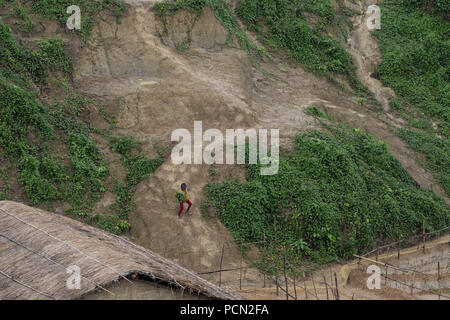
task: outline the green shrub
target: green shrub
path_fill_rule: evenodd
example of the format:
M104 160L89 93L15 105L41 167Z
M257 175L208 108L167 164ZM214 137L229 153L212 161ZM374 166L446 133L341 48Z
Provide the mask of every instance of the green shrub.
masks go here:
M401 0L400 3L403 7L409 8L413 7L416 8L420 8L427 11L431 13L440 14L444 14L448 15L450 12L450 2L447 0Z
M437 137L436 135L407 129L401 129L397 132L402 138L406 140L413 149L423 153L427 159L426 165L435 173L440 184L450 197L450 140L442 137Z
M31 49L16 41L9 27L0 22L0 108L0 147L12 164L17 160L19 182L23 187L26 195L32 205L57 200L64 200L71 204L75 211L81 208L89 208L104 190L103 181L108 174L108 168L100 158L95 143L89 138L87 126L74 119L72 113L66 113L63 109L51 108L38 100L36 87L46 85L47 77L50 71L65 77L70 76L73 70L72 61L63 51L64 43L60 38L48 39L40 42L37 50ZM66 146L69 166L63 165L63 160L52 154L46 145L57 141ZM71 94L65 103L74 106L87 101Z
M352 61L350 56L339 42L327 36L323 36L318 32L331 24L336 19L331 0L308 1L288 0L273 1L269 0L256 1L250 0L242 0L236 10L237 15L246 22L249 29L257 31L269 43L278 48L283 48L294 58L313 71L323 74L335 73L350 74L352 70ZM320 24L316 30L307 23L304 17L304 12L314 13L320 17ZM263 26L267 26L267 31L263 31Z
M100 159L97 148L92 140L88 136L78 133L70 133L65 141L68 147L68 155L70 160L72 173L71 184L67 192L67 198L72 205L79 207L85 207L86 198L90 200L88 203L96 202L99 198L99 194L104 192L103 180L108 176L109 170L106 163Z
M136 150L132 156L133 151L139 147L142 143L128 136L121 136L119 137L109 137L111 144L111 149L115 152L122 154L123 158L123 164L128 170L124 183L116 182L113 191L117 197L115 202L112 207L121 218L125 218L130 211L134 209L134 195L137 185L151 174L155 172L158 167L164 162L164 159L160 156L156 158L149 158Z
M175 1L165 1L156 3L153 7L158 16L163 17L161 16L166 16L173 15L180 10L185 10L191 12L198 13L202 11L207 3L207 0L179 0Z
M115 215L99 214L92 214L85 212L80 212L75 215L76 219L77 218L85 222L85 223L97 226L97 227L114 234L120 234L128 230L131 226L127 221L122 219Z
M449 164L446 160L449 156L450 118L450 86L449 81L450 41L448 37L450 30L450 24L448 18L450 1L410 0L389 0L381 3L382 15L382 29L375 33L379 43L383 59L377 71L378 76L385 86L389 86L395 91L397 98L391 100L391 107L402 114L408 121L409 126L427 131L426 133L409 130L399 130L398 134L408 142L409 146L418 151L423 152L427 159L427 165L433 172L446 192L450 195L449 174ZM432 123L436 123L437 129L433 128Z
M382 29L375 33L379 43L383 59L376 72L383 84L392 88L399 98L392 107L397 110L400 104L412 108L416 108L438 123L440 135L450 136L450 86L449 81L450 41L448 37L450 30L450 23L441 16L431 16L423 10L431 7L431 1L413 0L391 0L381 3L382 15ZM448 1L434 2L436 8L448 11Z
M34 25L33 21L29 17L28 13L24 7L18 6L15 3L13 7L13 12L14 16L20 20L20 22L16 22L19 26L20 31L25 32L29 32L33 30Z
M214 208L219 218L238 241L250 242L267 240L269 247L274 248L274 218L277 222L279 249L287 248L290 257L299 261L325 262L341 258L351 258L353 254L367 251L377 245L416 234L421 231L423 220L428 231L435 230L448 226L450 219L450 211L442 199L430 191L421 189L389 152L386 144L359 130L344 125L323 124L333 136L316 131L302 133L296 139L294 149L280 159L279 173L272 176L260 176L260 165L247 165L247 183L229 181L207 185L204 190L207 197L207 205Z
M139 142L138 142L131 137L127 136L123 136L119 137L113 137L111 138L112 148L111 146L112 151L117 152L126 157L128 157L132 149L136 148L139 144Z
M29 203L36 206L46 202L49 206L55 201L67 203L71 206L67 211L75 217L105 230L118 234L128 230L130 226L126 219L127 213L134 207L134 195L137 184L153 172L163 162L162 158L151 159L135 152L132 156L132 151L141 144L129 137L108 137L112 150L123 155L124 159L123 163L129 171L124 184L117 183L112 191L117 194L117 200L112 209L116 209L115 214L91 214L94 205L106 190L105 181L109 174L108 166L101 157L96 145L90 134L96 131L78 118L94 102L77 93L67 93L63 100L38 99L44 88L48 89L50 72L55 81L67 83L73 72L72 59L64 53L64 41L60 38L53 38L40 41L35 50L16 40L11 32L11 28L0 21L0 148L2 155L18 172L18 181ZM119 17L125 8L123 2L114 0L106 0L102 2L81 0L80 4L86 14L83 22L86 29L80 34L86 39L98 13L103 9L107 9ZM65 10L70 4L66 1L37 1L32 1L34 12L65 24L66 15ZM9 198L7 189L0 191L0 199ZM64 152L64 157L56 156L57 152ZM56 151L53 145L59 146Z
M159 158L150 158L140 154L134 157L129 160L127 166L129 170L127 175L126 180L129 185L137 185L141 181L148 177L148 175L154 172L164 161Z
M37 158L27 154L21 156L18 167L20 171L18 180L23 186L26 194L32 205L45 201L56 200L60 198L57 188L51 181L41 174L41 162Z
M313 106L308 106L306 107L304 112L307 114L314 116L323 118L327 118L327 114L321 110L320 110L315 106L311 105Z
M113 215L108 215L96 214L92 216L93 222L95 222L95 225L100 228L114 234L120 234L128 230L131 226L126 220L121 219L117 216Z

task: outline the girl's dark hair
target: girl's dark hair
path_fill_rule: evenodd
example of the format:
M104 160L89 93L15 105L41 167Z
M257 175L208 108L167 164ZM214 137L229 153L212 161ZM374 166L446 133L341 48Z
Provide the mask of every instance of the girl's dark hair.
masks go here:
M182 183L181 185L181 189L184 190L186 189L186 183Z

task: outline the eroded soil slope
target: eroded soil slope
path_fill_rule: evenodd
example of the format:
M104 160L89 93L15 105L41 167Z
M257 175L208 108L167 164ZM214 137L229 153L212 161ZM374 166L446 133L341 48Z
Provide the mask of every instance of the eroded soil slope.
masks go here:
M278 62L263 63L257 69L244 51L225 45L226 31L208 8L197 19L187 12L180 12L163 23L150 11L153 1L129 1L131 7L121 23L103 21L95 31L91 43L78 53L75 63L75 83L77 88L103 101L108 112L118 115L114 135L129 135L146 143L147 152L152 155L154 143L169 143L172 131L183 127L193 132L194 121L203 121L203 130L210 128L275 128L280 130L281 144L287 144L290 138L301 130L316 127L315 120L303 112L306 106L313 104L323 108L340 120L368 131L387 142L392 152L413 177L424 187L429 188L433 183L432 176L416 162L414 153L407 149L405 144L391 133L388 125L377 116L359 105L354 97L324 79L314 76L297 65ZM218 270L222 245L233 242L232 236L219 222L202 217L199 207L203 198L201 189L210 180L209 165L173 165L169 158L151 177L140 184L135 195L137 208L129 217L132 240L167 257L194 271ZM193 205L193 215L177 219L177 206L174 194L181 182L188 182ZM360 76L369 88L375 88L367 77L366 61L359 61L358 56L365 48L357 26L354 36L358 47L350 48L360 69ZM101 115L93 112L90 121L97 127L108 126ZM232 264L239 267L240 253L236 249L225 258ZM242 179L242 173L237 168L227 167L223 176L234 175ZM187 39L192 44L189 50L181 50L180 46ZM254 273L254 282L262 281L260 275ZM223 275L224 279L236 276L231 272ZM105 143L104 154L108 153Z

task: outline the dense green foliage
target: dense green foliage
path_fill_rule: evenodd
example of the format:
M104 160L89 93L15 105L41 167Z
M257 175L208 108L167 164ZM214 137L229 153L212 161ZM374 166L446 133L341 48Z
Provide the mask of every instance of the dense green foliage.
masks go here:
M450 2L447 0L402 0L401 3L404 6L414 7L418 7L430 13L438 15L445 15L447 16L447 18L450 13Z
M33 50L18 43L12 35L9 27L0 22L0 147L6 162L16 165L18 172L18 180L30 204L37 205L44 203L50 204L56 201L69 203L71 207L68 211L110 231L119 233L125 230L127 223L116 216L103 215L99 214L92 216L87 213L99 199L105 190L104 181L109 172L107 165L100 157L97 149L89 134L89 130L85 124L76 119L74 111L85 106L86 100L72 94L63 102L56 102L49 107L38 99L35 87L45 85L50 71L59 72L63 75L69 75L72 70L72 61L64 53L62 40L58 38L42 41L39 45L39 50ZM55 144L67 151L67 155L58 155L59 151L49 146Z
M261 241L265 234L270 245L274 244L273 220L277 221L279 247L288 248L293 258L317 261L328 261L370 249L378 243L406 237L420 230L423 220L428 231L447 226L450 218L449 208L434 193L420 189L400 165L388 152L385 144L358 130L338 125L326 125L332 135L312 131L298 136L293 150L280 160L280 173L273 176L259 176L259 166L247 166L247 184L234 181L208 185L205 189L209 205L238 240ZM45 104L39 97L40 91L48 86L49 76L68 80L73 70L72 61L64 52L64 42L59 38L46 39L31 49L14 38L9 27L0 22L0 161L10 164L0 174L3 187L0 191L0 199L9 199L9 174L13 168L17 170L17 178L30 205L65 203L70 205L69 212L83 220L115 233L120 233L131 227L126 221L127 214L133 209L136 186L163 162L163 157L149 158L139 152L140 143L128 137L109 137L111 149L123 156L123 165L128 171L123 183L116 180L111 190L117 197L111 209L114 214L91 214L92 208L109 187L104 184L110 172L91 137L92 129L78 118L90 101L80 96L68 94L63 100ZM450 195L450 147L448 138L450 133L449 84L449 23L442 15L448 15L449 2L444 0L390 0L382 4L382 30L376 33L384 59L376 75L397 92L397 98L392 100L393 109L404 113L410 124L418 128L431 131L433 127L417 117L419 111L437 123L442 138L430 133L400 130L399 134L415 149L426 154L429 166L437 175L442 186ZM357 82L350 57L339 41L326 31L336 25L344 36L351 24L348 19L353 13L341 6L335 11L331 0L242 0L236 13L269 49L283 49L287 54L313 71L331 77L335 74L343 74L358 91L367 97L369 93ZM0 0L0 6L10 3L19 31L30 32L35 27L29 12L65 24L68 17L65 9L74 3L82 9L82 29L76 32L86 41L104 9L119 19L126 7L122 0L36 0L24 1ZM251 42L224 0L179 0L157 3L154 8L162 19L182 9L199 14L207 4L244 50L257 57L269 56L266 51ZM314 106L305 109L310 115L330 118ZM307 23L307 15L318 17L317 24Z
M2 23L0 27L1 52L0 59L0 71L5 80L8 79L16 83L29 88L33 86L33 82L39 84L43 82L48 75L49 70L54 71L59 70L65 73L70 73L72 68L71 59L63 54L63 41L59 38L53 38L39 42L39 50L32 50L18 43L12 35L10 27Z
M116 182L113 192L117 195L117 199L113 206L120 217L126 217L129 212L134 208L134 194L136 190L136 186L150 174L154 172L164 161L162 154L155 158L150 158L140 153L133 155L132 152L137 149L140 143L131 137L123 136L119 137L110 137L112 144L110 149L123 155L123 164L128 170L125 180L125 183Z
M391 104L392 109L407 119L409 125L422 131L398 130L399 135L406 140L413 149L424 153L427 159L426 165L431 169L446 192L450 196L450 84L449 79L450 63L450 24L448 19L450 11L450 2L444 0L440 1L420 0L390 0L382 3L382 29L375 33L380 45L383 59L377 71L378 76L385 86L389 86L394 89L397 97L392 99Z
M435 173L440 184L450 197L450 140L445 138L439 137L435 135L406 129L400 129L398 132L401 137L405 139L412 148L423 153L427 159L426 167L427 166Z
M322 29L334 22L335 16L331 0L325 1L300 1L282 0L278 1L266 0L259 1L249 0L242 0L237 9L238 16L246 22L249 28L263 34L267 41L277 47L284 48L295 58L303 63L313 71L348 73L351 65L351 58L342 46L335 40L327 36L322 36L311 27L306 21L303 14L306 11L316 14L320 17L319 29ZM268 30L264 31L262 23L266 26Z
M72 70L72 61L64 53L62 40L58 38L42 41L39 45L39 50L30 49L17 42L13 36L9 27L0 22L0 148L5 160L15 165L18 171L18 180L30 204L35 205L45 203L50 204L56 201L66 201L72 208L68 211L77 214L84 214L89 211L105 190L104 181L109 172L107 165L100 157L97 149L89 134L89 129L85 124L77 119L73 111L85 106L86 100L70 94L65 102L57 101L51 106L42 103L37 96L36 87L45 86L50 70L68 76ZM97 219L103 219L102 215L98 215ZM63 150L56 150L55 145ZM59 155L65 151L67 155Z
M265 234L270 247L274 240L274 216L277 222L279 248L289 248L288 252L293 258L315 261L330 261L339 257L350 258L352 254L369 250L377 244L407 237L420 231L424 220L428 231L448 226L450 219L450 211L443 200L430 191L422 190L388 151L386 144L359 130L342 125L324 124L333 135L314 131L303 133L296 138L295 148L280 159L280 168L278 174L271 176L260 176L259 165L248 165L246 174L247 182L227 181L223 183L209 184L204 190L208 199L206 204L214 209L220 219L238 241L262 241Z
M39 45L39 50L30 49L18 43L12 35L9 27L0 22L0 120L0 146L4 154L11 160L18 159L19 181L23 186L26 194L32 204L37 204L51 200L66 200L75 207L82 208L97 199L97 194L103 190L102 181L108 173L108 169L100 159L94 144L87 135L88 131L85 125L79 122L58 103L51 108L40 102L33 88L46 82L49 71L71 72L71 59L64 54L62 40L58 38L42 41ZM53 154L49 145L57 141L66 145L68 153L68 161Z
M104 184L109 174L108 164L103 160L91 135L95 128L90 128L80 117L93 101L79 95L70 93L67 89L65 97L61 100L47 98L44 102L40 94L51 85L62 85L66 87L73 71L72 59L64 53L64 43L60 37L52 38L38 42L34 50L14 38L10 27L0 22L0 151L2 168L0 177L3 187L0 191L0 199L10 199L10 189L11 173L17 170L17 179L28 202L32 205L46 205L50 207L59 203L65 203L70 205L67 212L82 220L114 233L120 233L131 227L126 220L127 214L131 209L134 197L135 186L162 163L162 159L151 159L139 154L132 157L127 154L139 144L127 137L112 138L111 145L113 151L126 155L124 164L129 170L123 187L118 181L112 191L117 191L118 200L107 214L90 214L95 204L109 187ZM32 1L32 7L34 11L48 18L57 20L63 23L67 17L65 10L69 3L62 1ZM104 8L112 9L120 2L112 1L78 1L81 5L93 6L86 17L88 25L95 21L94 17ZM25 8L14 3L14 15L24 21L29 17ZM90 33L87 28L81 36L85 37ZM121 15L121 9L115 13Z
M394 89L398 99L396 109L400 111L413 113L419 111L431 118L438 124L440 134L450 136L450 85L449 81L450 55L450 40L448 36L450 32L450 23L440 15L433 16L422 9L427 8L433 8L430 1L408 0L388 0L381 5L382 13L382 29L375 34L379 41L383 59L377 71L380 80L386 85ZM448 11L449 1L433 1L436 9Z
M13 8L13 12L15 17L19 19L19 21L15 23L20 26L19 27L20 31L25 32L29 32L33 29L34 25L34 23L30 18L25 8L19 5L15 4Z
M246 23L249 29L257 32L263 42L273 48L285 50L289 56L295 59L314 72L325 75L333 80L333 74L342 74L346 76L352 86L361 94L368 94L367 89L362 86L355 75L352 59L339 40L334 39L331 34L325 31L332 26L337 26L345 38L347 28L351 28L352 24L349 18L355 13L338 2L339 8L335 13L332 0L275 0L242 0L236 11L237 15ZM307 22L306 14L318 17L317 24L313 25Z

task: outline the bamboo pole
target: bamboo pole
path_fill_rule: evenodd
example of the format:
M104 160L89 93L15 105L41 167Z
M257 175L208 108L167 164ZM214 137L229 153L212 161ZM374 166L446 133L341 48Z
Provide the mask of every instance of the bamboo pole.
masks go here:
M277 297L279 295L278 284L278 262L277 238L277 231L276 216L274 216L274 237L275 249L274 247L275 254L275 258L276 276L276 280L275 278L276 286L276 293Z
M266 237L264 232L263 237L264 241L263 242L264 249L263 254L263 271L264 269L263 276L263 288L265 288L266 284L265 264L266 260Z
M319 298L317 294L316 288L314 280L314 276L312 275L311 277L313 285L316 298L319 300Z
M221 257L220 261L219 274L219 287L221 287L221 283L222 277L221 278L222 270L222 265L224 253L224 244L223 244Z
M202 247L200 247L200 249L198 251L198 258L199 266L198 270L200 270L197 272L201 273L201 263L202 251Z
M387 286L387 282L388 276L387 278L388 274L388 266L386 263L385 268L385 286Z
M28 285L22 282L21 282L13 277L7 274L0 270L0 274L1 274L9 279L14 282L18 283L18 284L28 288L35 292L36 292L39 294L49 298L53 300L56 300L56 298L55 298L49 294L47 294L36 289L35 288Z
M425 274L423 272L411 269L403 268L396 267L387 263L382 262L371 259L361 256L357 255L353 255L353 256L379 265L386 266L386 265L391 268L399 271L406 272L412 272L421 274Z
M285 248L284 257L284 276L285 280L286 294L286 300L289 300L288 286L288 282L286 272L286 250Z
M437 278L439 282L440 278L440 264L439 260L437 264L438 272L438 278Z
M295 298L290 294L286 292L286 291L283 287L279 286L279 288L281 291L286 293L287 294L289 294L287 295L293 299Z
M403 243L402 242L407 239L403 239L405 240L400 240L392 243L377 247L377 248L365 253L361 256L366 257L380 249L397 244ZM450 229L450 226L441 229L430 232L425 232L425 236L426 236L442 232L443 231ZM408 239L410 240L422 237L420 236L422 235L415 235L411 237ZM421 242L417 243L417 248L420 248L420 243ZM450 237L449 239L449 245L450 243Z
M198 275L213 274L213 273L226 272L240 270L241 268L238 267L238 268L223 269L219 270L205 272L197 273ZM248 268L246 267L242 267L242 269L246 269Z
M325 275L322 274L324 281L326 292L327 300L329 300L328 289L327 281L326 280Z
M425 289L418 287L415 286L411 284L406 283L396 279L390 278L388 279L395 282L396 282L402 285L403 286L408 287L412 289L416 289L420 291L426 292L440 296L445 297L450 299L450 296L445 295L438 293L440 292L436 293L434 289L434 291L429 289ZM411 291L411 295L413 294Z
M335 283L336 287L336 300L339 300L339 296L338 285L336 272L334 272Z
M243 254L242 241L241 244L241 252L240 267L240 272L239 287L241 291L242 289L242 266L243 258Z
M425 224L424 219L422 225L422 229L423 245L423 252L425 252L426 237L425 228Z
M440 263L438 260L437 269L437 274L438 288L439 296L438 294L439 299L438 297L439 301L441 296L440 293L441 295L440 279Z
M308 297L307 289L306 285L306 281L304 280L303 284L304 286L305 296L305 300L309 300Z
M307 292L306 281L305 272L303 272L303 282L305 294L305 299L308 300L308 296Z
M333 275L331 267L329 270L330 272L330 282L332 285L333 279ZM334 299L336 299L336 295L334 290L333 289L331 284L330 289L334 297Z

